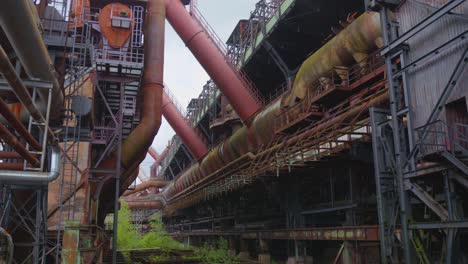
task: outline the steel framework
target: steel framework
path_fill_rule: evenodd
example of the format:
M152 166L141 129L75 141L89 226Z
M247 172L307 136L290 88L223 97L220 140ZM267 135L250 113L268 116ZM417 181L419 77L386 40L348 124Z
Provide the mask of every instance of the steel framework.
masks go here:
M445 249L439 251L446 263L455 263L456 245L456 233L468 223L457 213L455 207L456 202L453 184L454 174L462 174L458 178L467 176L466 165L458 159L460 153L466 152L465 146L462 142L466 142L467 134L464 125L459 124L457 137L453 137L446 125L439 120L440 114L460 79L465 74L464 68L467 61L467 48L463 53L457 65L425 125L415 129L413 123L415 111L411 103L411 89L407 80L410 67L427 63L428 59L457 42L463 41L464 37L457 36L423 56L408 63L408 53L412 50L405 43L465 1L452 0L442 6L406 32L399 32L396 23L392 21L390 13L398 7L399 1L371 1L370 6L380 12L385 45L381 52L384 57L389 90L389 109L380 109L374 108L370 110L373 135L374 160L380 230L381 263L428 263L434 261L429 248L431 243L427 234L432 231L443 230ZM425 176L434 172L443 180L442 203L434 197L437 193L430 191L430 181ZM411 198L416 198L435 215L435 222L427 223L421 221L415 214L417 203ZM430 155L434 155L442 157L438 161L441 168L437 171L424 169L423 165ZM398 229L399 237L395 236ZM400 249L403 256L401 261Z

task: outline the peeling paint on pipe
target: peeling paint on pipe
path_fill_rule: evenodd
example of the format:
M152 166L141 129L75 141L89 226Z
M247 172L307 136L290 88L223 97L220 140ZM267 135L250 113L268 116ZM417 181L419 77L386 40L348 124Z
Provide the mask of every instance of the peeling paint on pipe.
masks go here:
M346 66L356 62L360 62L368 54L383 44L379 13L373 12L366 12L360 16L352 23L344 29L336 36L328 42L306 60L299 69L294 82L291 94L285 100L285 105L291 106L295 104L296 100L304 98L308 89L313 88L312 83L325 74L331 71L338 66Z

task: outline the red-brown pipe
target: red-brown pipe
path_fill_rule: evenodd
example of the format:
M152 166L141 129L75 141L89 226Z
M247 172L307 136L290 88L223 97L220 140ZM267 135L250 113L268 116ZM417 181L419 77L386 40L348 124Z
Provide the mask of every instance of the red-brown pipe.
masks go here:
M156 160L159 158L159 155L156 150L152 147L151 146L148 150L148 152L153 159Z
M193 19L187 11L181 1L177 0L165 0L166 6L167 19L172 26L201 65L216 84L221 91L229 100L231 104L240 117L244 122L249 123L251 119L260 108L260 106L254 98L249 92L249 88L245 86L233 69L227 62L224 56L198 22Z
M127 203L129 208L133 210L144 209L159 209L163 207L163 203L160 201L156 201L150 200L152 201L126 201Z
M9 145L18 153L25 159L34 166L39 166L40 164L39 160L31 154L17 138L1 123L0 124L0 137L5 143Z
M155 160L155 164L160 165L167 155L170 148L170 145L167 145L165 149L163 151L159 156L159 158Z
M22 159L22 156L16 152L11 152L1 151L0 154L0 159Z
M2 98L0 98L0 112L11 126L14 129L28 142L33 149L38 150L38 151L42 149L41 145L39 143L29 132L24 126L15 116L11 111L7 104L6 104Z
M124 171L120 177L121 185L121 192L127 189L137 176L134 170L128 169L136 163L138 166L143 159L152 143L155 136L160 128L162 116L162 106L163 82L164 56L165 20L165 13L164 0L148 0L146 8L147 12L145 20L144 69L142 84L143 99L141 112L142 114L140 123L130 134L127 139L123 142L120 161L116 160L117 155L115 153L108 159L102 163L101 168L106 169L111 169L115 168L116 162L121 162ZM94 197L99 194L101 195L100 200L99 221L102 221L110 208L113 200L113 185L105 183L102 187L102 194L98 187L94 192ZM107 182L113 178L109 177Z
M0 170L9 170L20 171L24 170L24 164L22 163L0 163Z
M194 128L190 127L168 96L165 93L163 96L163 103L162 112L164 117L168 122L175 132L181 139L182 141L192 154L196 160L200 160L209 150L207 146L203 142L197 133L196 133Z
M7 55L2 47L0 47L0 72L11 87L18 98L21 102L26 108L29 112L32 117L37 121L41 122L45 122L43 117L35 105L29 92L20 78L20 77L16 72L14 67L9 60ZM22 114L18 114L17 117L19 118Z
M158 180L152 179L135 186L136 187L132 190L128 190L124 192L123 196L128 196L142 191L151 188L161 188L165 187L168 183L168 181L162 180Z
M161 124L162 113L161 109L164 84L163 83L164 58L165 18L165 12L163 0L150 0L147 5L147 12L145 24L145 34L144 55L145 53L143 80L143 88L142 117L139 125L135 128L124 142L122 146L122 163L126 168L135 161L142 153L146 152L151 145L155 136L157 133Z

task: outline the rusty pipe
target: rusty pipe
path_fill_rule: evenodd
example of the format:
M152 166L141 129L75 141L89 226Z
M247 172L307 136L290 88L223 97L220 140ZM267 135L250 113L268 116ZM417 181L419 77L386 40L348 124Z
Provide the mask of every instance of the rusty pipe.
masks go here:
M152 147L151 146L148 150L148 152L153 159L156 160L159 158L159 155L156 150Z
M283 102L294 96L293 102L303 99L294 87L291 96L285 95L257 114L249 127L245 126L236 131L233 135L208 153L201 162L190 167L179 175L164 191L161 196L171 199L194 184L223 168L244 154L250 152L256 153L260 146L267 144L274 137L274 121L282 110ZM295 82L297 86L308 90L313 82L325 74L336 66L350 66L353 62L353 55L359 57L358 52L370 52L378 48L377 39L381 38L380 23L377 13L366 13L345 29L328 43L307 59L297 76ZM322 128L322 125L290 140L298 140ZM333 53L345 52L343 61L339 59L335 59L336 53L332 59L327 57ZM371 101L368 105L379 103L386 98L381 96ZM354 109L345 115L354 114L362 109ZM295 108L288 108L288 103L285 110L294 113ZM329 125L340 120L334 119L325 123ZM313 63L318 63L318 70ZM282 144L271 147L279 148Z
M34 166L39 166L40 164L39 160L29 152L21 142L1 123L0 124L0 137L4 142L10 146L19 154L26 160Z
M209 150L206 145L195 131L196 128L191 127L177 109L176 107L169 97L164 93L163 95L162 104L163 102L162 111L163 115L175 132L181 139L184 144L189 150L196 160L200 160Z
M140 210L144 209L148 210L155 209L160 209L163 207L163 203L160 201L146 200L148 201L126 201L128 205L129 209L136 210Z
M224 55L216 46L209 35L199 23L194 19L190 15L185 8L181 1L175 0L165 0L166 6L167 18L169 22L194 56L206 71L221 91L229 100L238 115L245 123L250 124L251 119L261 107L250 93L248 88L244 84L236 73L234 67L228 64Z
M12 152L0 151L0 159L22 159L21 155L16 152Z
M0 170L5 170L20 171L24 170L24 164L22 163L0 163Z
M123 142L120 161L115 158L119 155L115 153L103 162L100 167L104 169L110 168L111 169L115 168L117 162L121 162L124 172L120 175L121 187L120 193L123 193L136 177L135 170L143 159L152 143L155 136L160 128L162 116L162 97L164 85L163 86L165 22L165 13L164 0L148 0L146 8L144 56L145 54L142 84L143 99L142 114L140 124L131 132L127 139ZM102 208L99 211L99 221L103 220L110 206L109 201L113 201L113 186L104 182L112 181L112 177L107 177L105 181L94 190L92 194L96 200L100 196ZM132 171L131 167L136 167Z
M142 191L151 188L161 188L165 187L168 183L168 181L163 180L159 180L152 179L148 180L147 181L137 185L135 187L133 190L128 190L124 192L123 196L128 196Z
M50 117L53 121L59 118L63 106L64 98L60 85L56 77L54 66L42 37L41 33L39 29L41 23L36 9L30 0L8 0L2 2L2 8L0 8L0 24L8 39L15 51L25 70L29 77L51 82L53 83L51 106ZM49 92L47 89L38 89L39 96L43 104L46 105Z
M156 164L160 165L162 162L166 157L170 148L170 145L167 145L165 149L163 151L159 156L159 158L155 160L155 164Z
M40 151L42 148L40 144L29 132L26 128L15 116L11 111L7 104L6 104L2 98L0 98L0 112L8 122L14 130L15 130L30 144L33 149Z
M16 72L14 67L11 63L7 55L2 47L0 45L0 72L6 80L11 87L13 91L21 102L26 108L35 121L41 122L45 122L45 120L41 113L36 106L28 90ZM16 116L16 119L21 119L21 110Z
M158 131L161 124L162 110L161 110L163 90L164 86L163 81L164 59L165 15L164 0L152 0L148 2L145 29L145 40L144 51L145 57L143 78L143 102L141 122L131 133L123 143L122 148L122 164L127 167L138 158L140 154L146 152Z
M379 13L374 12L366 12L360 16L352 23L345 28L341 32L303 62L295 78L291 94L284 101L285 105L291 106L295 104L298 99L304 99L308 89L313 89L312 85L318 78L331 71L338 66L346 66L355 62L359 62L363 59L370 53L382 45L382 36Z

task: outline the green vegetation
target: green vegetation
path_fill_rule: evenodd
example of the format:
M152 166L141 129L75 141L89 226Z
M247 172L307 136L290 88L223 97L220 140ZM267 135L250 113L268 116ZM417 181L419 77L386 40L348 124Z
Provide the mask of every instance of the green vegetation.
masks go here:
M186 248L184 245L176 241L169 236L165 230L164 225L158 215L153 215L152 220L150 224L152 231L145 234L139 234L134 226L131 222L131 212L127 204L123 202L120 211L119 209L118 236L117 242L119 250L155 248L160 248L163 252L173 250Z
M196 254L200 259L202 263L207 264L217 264L221 263L230 264L235 264L240 263L239 259L235 256L232 256L228 253L229 247L227 240L223 239L219 239L216 244L212 245L206 245L203 247L195 249Z
M145 234L140 234L132 223L131 220L131 212L128 206L125 202L122 202L121 208L118 213L119 214L118 229L118 237L117 242L119 250L159 248L162 252L162 255L150 257L150 261L155 262L162 261L166 261L170 259L170 252L174 250L187 249L193 249L195 254L191 256L186 256L183 258L199 260L204 264L217 264L221 263L232 264L236 264L240 262L236 257L229 255L228 250L229 248L227 240L221 239L212 245L206 245L200 248L189 248L170 237L166 231L163 223L161 219L157 214L153 215L150 225L152 231ZM124 256L129 260L129 255L124 253Z

